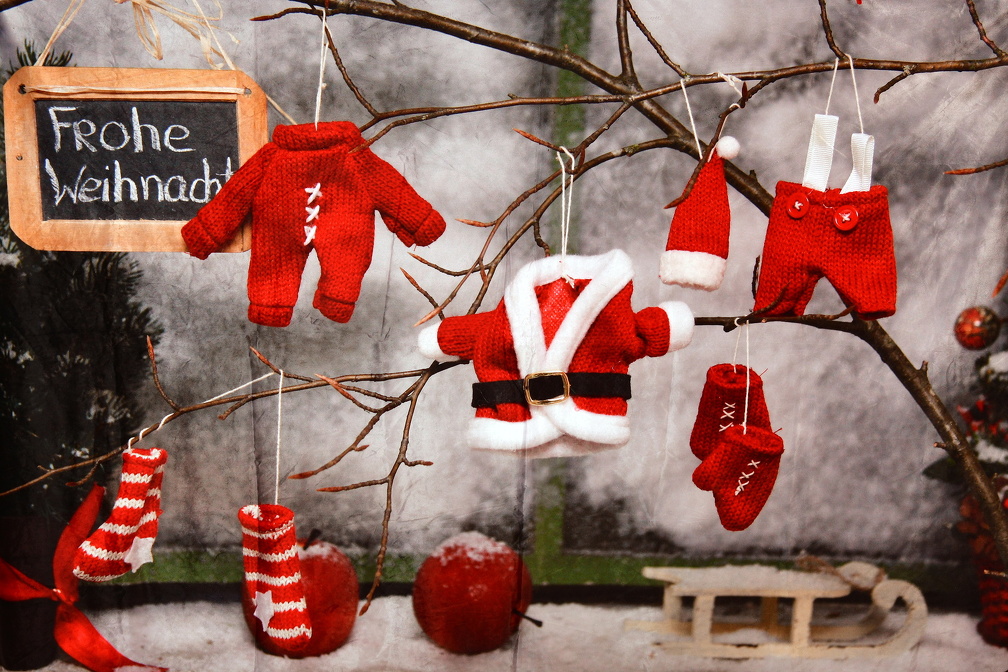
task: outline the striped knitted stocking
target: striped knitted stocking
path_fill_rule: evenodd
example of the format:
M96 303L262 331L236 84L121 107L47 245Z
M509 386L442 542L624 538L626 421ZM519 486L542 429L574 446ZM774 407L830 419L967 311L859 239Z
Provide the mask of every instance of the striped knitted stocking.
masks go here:
M101 582L111 580L152 561L151 549L158 531L158 518L161 513L161 483L168 452L160 448L138 449L126 449L123 455L123 463L119 489L111 515L78 549L75 556L74 574L81 579L94 582Z
M267 637L277 645L289 650L295 650L308 644L312 636L311 622L308 615L301 577L292 510L279 505L255 504L242 507L238 514L243 534L244 598L255 605L255 613Z

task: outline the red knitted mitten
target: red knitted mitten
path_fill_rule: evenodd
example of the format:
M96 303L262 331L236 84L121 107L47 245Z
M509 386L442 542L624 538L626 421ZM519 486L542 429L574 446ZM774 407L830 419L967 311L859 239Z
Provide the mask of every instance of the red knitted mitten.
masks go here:
M724 160L736 158L740 144L733 137L725 136L719 140L708 161L703 165L689 194L677 206L671 224L665 252L661 255L659 276L664 283L711 291L719 287L724 276L729 249L730 213L724 170Z
M748 427L771 428L764 396L762 379L755 371L749 370L748 416L746 418L746 391L747 379L746 366L724 363L709 368L699 404L697 416L690 438L690 449L701 460L706 459L719 443L723 431L747 419Z
M701 490L712 490L721 524L726 530L737 531L746 529L757 517L771 494L778 472L784 443L779 436L766 429L751 426L746 430L739 424L724 431L717 447L693 472L693 481Z
M844 303L863 319L875 319L892 315L896 310L897 277L886 187L877 184L868 191L841 193L839 189L819 191L788 182L779 182L771 212L762 254L754 310L770 315L802 315L819 279L825 277L834 287Z
M250 602L256 604L255 615L261 623L267 637L278 646L293 650L306 646L312 636L311 622L308 616L301 575L292 510L279 505L260 504L243 506L238 514L243 534L244 590Z
M158 518L161 513L161 485L167 452L160 448L138 449L125 450L119 489L111 515L76 551L74 573L80 579L95 582L111 580L152 561L151 549L158 531Z

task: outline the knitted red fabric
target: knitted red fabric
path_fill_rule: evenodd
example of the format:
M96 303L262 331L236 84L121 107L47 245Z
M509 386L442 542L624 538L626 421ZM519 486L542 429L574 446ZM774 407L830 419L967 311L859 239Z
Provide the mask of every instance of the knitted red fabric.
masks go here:
M770 217L764 246L754 309L770 315L802 315L819 279L825 277L834 286L844 303L863 319L876 319L895 313L897 277L886 187L877 184L866 192L850 192L842 195L837 188L822 192L787 182L779 182ZM853 217L854 227L845 231L836 223L841 216Z
M378 211L387 227L407 246L432 244L445 230L444 219L418 194L394 168L367 149L350 152L365 142L356 126L348 122L329 122L276 127L272 140L248 160L181 231L191 254L202 259L226 244L251 212L252 222L252 249L248 276L249 320L269 326L286 326L290 322L306 260L314 248L322 270L313 305L327 317L340 323L349 321L359 296L362 278L371 263L374 239L374 211Z
M676 208L671 223L666 246L667 253L662 257L659 276L664 283L709 290L717 289L723 277L725 261L729 253L730 211L722 157L715 150L709 160L701 169L690 193Z
M111 515L76 551L73 572L80 579L95 582L104 582L118 577L151 561L150 550L158 531L158 519L161 513L161 484L168 453L160 448L140 449L127 449L123 454L123 462L119 489Z
M243 589L247 601L256 605L255 615L259 620L267 637L276 645L284 649L295 650L308 644L312 636L311 622L307 610L302 580L292 510L279 505L260 504L243 506L238 514L243 534L243 556L244 578Z
M482 382L519 380L526 374L550 371L626 374L631 363L645 356L656 357L689 344L694 318L684 303L673 302L635 312L632 307L632 266L625 254L617 250L597 257L566 257L573 278L573 287L561 275L559 259L552 257L531 263L517 273L500 304L491 312L448 318L421 335L421 353L442 360L454 357L472 360L477 378ZM567 434L574 424L581 439L614 445L626 442L629 430L626 422L627 400L617 397L571 397L568 403L547 407L537 419L526 404L506 403L476 409L476 421L470 429L470 444L475 447L506 450L532 447L556 438L554 429ZM524 430L518 425L534 419Z
M749 370L748 416L746 413L746 393L747 379L745 366L726 363L709 367L690 441L690 447L694 455L703 461L718 444L722 432L746 419L749 427L771 428L761 378L755 371Z
M736 425L722 432L720 442L706 459L693 472L693 481L699 489L712 491L721 524L726 530L737 531L746 529L758 516L772 492L778 472L784 443L781 438L769 430L756 427L744 428L740 425Z

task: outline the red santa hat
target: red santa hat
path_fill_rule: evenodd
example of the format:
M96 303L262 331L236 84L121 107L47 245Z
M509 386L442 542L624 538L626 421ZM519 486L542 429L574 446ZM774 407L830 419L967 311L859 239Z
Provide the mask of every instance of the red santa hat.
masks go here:
M692 189L683 201L678 204L671 223L666 249L660 259L660 278L663 283L710 291L717 289L723 280L729 248L730 214L724 170L724 159L734 159L739 153L740 145L734 137L725 136L718 141L707 163L703 165Z

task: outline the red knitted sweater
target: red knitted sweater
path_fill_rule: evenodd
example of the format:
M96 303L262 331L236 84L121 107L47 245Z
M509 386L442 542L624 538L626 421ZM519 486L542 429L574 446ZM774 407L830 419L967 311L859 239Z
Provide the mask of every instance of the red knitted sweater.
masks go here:
M251 212L252 222L252 248L248 278L249 320L269 326L286 326L290 321L304 267L311 248L316 250L322 270L313 305L333 321L348 322L359 296L362 278L371 262L374 239L374 211L379 211L386 226L406 245L429 245L446 229L444 219L417 193L395 169L368 149L352 151L364 143L358 128L348 121L275 127L272 142L266 144L237 171L214 198L181 231L191 254L202 259L225 246Z

